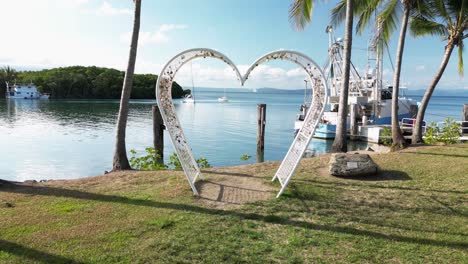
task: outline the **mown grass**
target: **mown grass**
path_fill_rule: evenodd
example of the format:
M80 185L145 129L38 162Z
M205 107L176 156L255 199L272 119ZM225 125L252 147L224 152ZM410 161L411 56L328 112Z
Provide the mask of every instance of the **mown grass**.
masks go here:
M412 148L403 152L372 155L382 170L379 175L355 180L344 179L324 175L327 157L307 159L302 162L285 194L280 198L257 202L239 207L221 209L212 207L194 198L182 172L127 172L71 181L54 181L29 185L0 184L0 263L218 263L222 262L275 263L345 263L349 262L370 263L468 263L468 145L449 146ZM277 162L228 168L229 172L264 178L266 185L274 173ZM215 172L221 169L209 169Z

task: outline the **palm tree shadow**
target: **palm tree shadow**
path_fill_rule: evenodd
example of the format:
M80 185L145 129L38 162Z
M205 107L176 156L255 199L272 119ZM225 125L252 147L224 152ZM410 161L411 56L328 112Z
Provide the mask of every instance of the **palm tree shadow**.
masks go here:
M451 154L445 154L429 152L414 152L410 154L422 155L439 156L451 157L462 158L468 158L468 155Z
M228 215L238 217L242 219L260 221L287 226L303 227L308 229L342 233L356 236L371 237L380 239L393 240L401 242L452 248L460 249L464 249L468 247L468 243L464 242L431 239L427 238L409 237L397 234L385 234L377 232L347 227L313 223L292 219L285 217L266 215L255 213L248 213L218 209L208 208L187 204L182 204L149 200L134 199L115 195L109 195L86 192L81 190L67 189L45 186L29 186L18 183L9 183L0 185L0 192L16 193L30 195L39 195L60 197L116 203L132 205L192 212L210 215Z
M39 251L35 249L31 248L15 243L3 240L0 239L0 250L9 253L9 254L27 258L31 260L36 261L43 263L61 263L80 264L85 262L76 261L65 257Z
M339 178L348 180L365 181L403 181L412 180L412 178L406 173L401 171L391 170L382 170L375 174L370 175L366 176L346 177L336 177Z

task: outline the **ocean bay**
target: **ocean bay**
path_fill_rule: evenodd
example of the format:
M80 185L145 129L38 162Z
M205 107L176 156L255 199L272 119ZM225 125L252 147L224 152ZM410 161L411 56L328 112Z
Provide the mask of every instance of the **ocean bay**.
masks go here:
M0 147L3 151L0 155L0 178L10 180L70 179L98 175L111 168L115 123L119 106L119 100L0 100ZM267 103L267 117L265 147L265 160L279 160L283 158L293 139L293 127L295 118L304 96L300 92L282 93L265 93L237 92L228 88L229 103L218 103L217 98L222 95L222 91L206 89L202 91L196 91L196 104L184 104L179 100L175 100L176 110L190 145L196 158L204 157L214 166L228 166L255 162L257 121L257 103ZM144 153L144 148L152 145L152 124L151 107L155 104L155 100L132 100L130 104L129 121L127 125L127 151L134 149L140 154ZM460 120L462 104L468 101L466 97L452 97L437 96L431 99L426 117L427 121L441 121L448 116ZM324 153L331 147L332 141L314 139L308 148L317 153ZM165 160L174 151L166 131L165 136ZM241 161L240 157L245 154L253 156L247 161ZM359 144L357 148L363 148L365 144ZM421 97L412 97L419 101Z

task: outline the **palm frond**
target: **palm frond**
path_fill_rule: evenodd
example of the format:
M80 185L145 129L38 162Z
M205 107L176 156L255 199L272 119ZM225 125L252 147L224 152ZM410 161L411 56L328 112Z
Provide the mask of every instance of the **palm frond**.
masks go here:
M331 11L331 24L334 26L336 26L343 23L345 21L346 13L346 4L347 0L341 0Z
M370 20L375 14L382 2L381 0L361 0L356 2L358 2L358 3L355 8L355 13L356 13L360 14L356 27L356 32L360 34L362 34L362 33L368 25Z
M415 37L419 37L428 35L435 36L447 37L449 33L444 25L441 24L434 21L429 20L424 17L420 16L416 16L411 19L410 23L410 27L409 27L411 35Z
M438 14L438 18L439 17L443 19L443 21L445 21L449 28L453 29L453 24L452 19L449 13L445 4L445 1L447 0L432 0L432 2L430 2L431 6L433 6L434 10L434 12ZM461 0L464 1L466 0Z
M311 20L314 0L294 0L294 2L290 5L289 14L289 20L292 26L297 30L303 30Z
M402 10L402 8L400 0L389 0L385 5L382 12L378 16L377 20L377 24L381 27L382 33L382 38L385 43L388 43L392 34L397 28L397 21L400 14Z

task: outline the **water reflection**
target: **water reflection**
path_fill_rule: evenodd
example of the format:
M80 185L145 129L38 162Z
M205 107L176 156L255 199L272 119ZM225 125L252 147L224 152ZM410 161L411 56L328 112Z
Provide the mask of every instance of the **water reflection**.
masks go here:
M0 178L13 180L77 178L101 174L111 168L115 123L119 107L118 100L79 100L69 101L52 100L48 101L34 100L0 100L0 147L3 151L0 158ZM217 103L217 99L223 92L207 92L197 94L197 104L183 104L177 100L175 107L188 141L196 157L205 157L213 166L224 166L251 163L256 162L257 103L267 103L267 117L264 161L281 160L286 153L293 139L293 123L303 95L299 94L288 95L278 94L229 93L230 102L226 104ZM129 120L127 126L127 150L134 149L143 154L145 147L152 145L152 123L151 108L156 100L139 100L130 102ZM316 153L326 153L331 146L331 141L313 139L310 148ZM166 131L165 138L165 158L169 157L174 151ZM241 161L240 157L245 154L253 156L249 161Z

